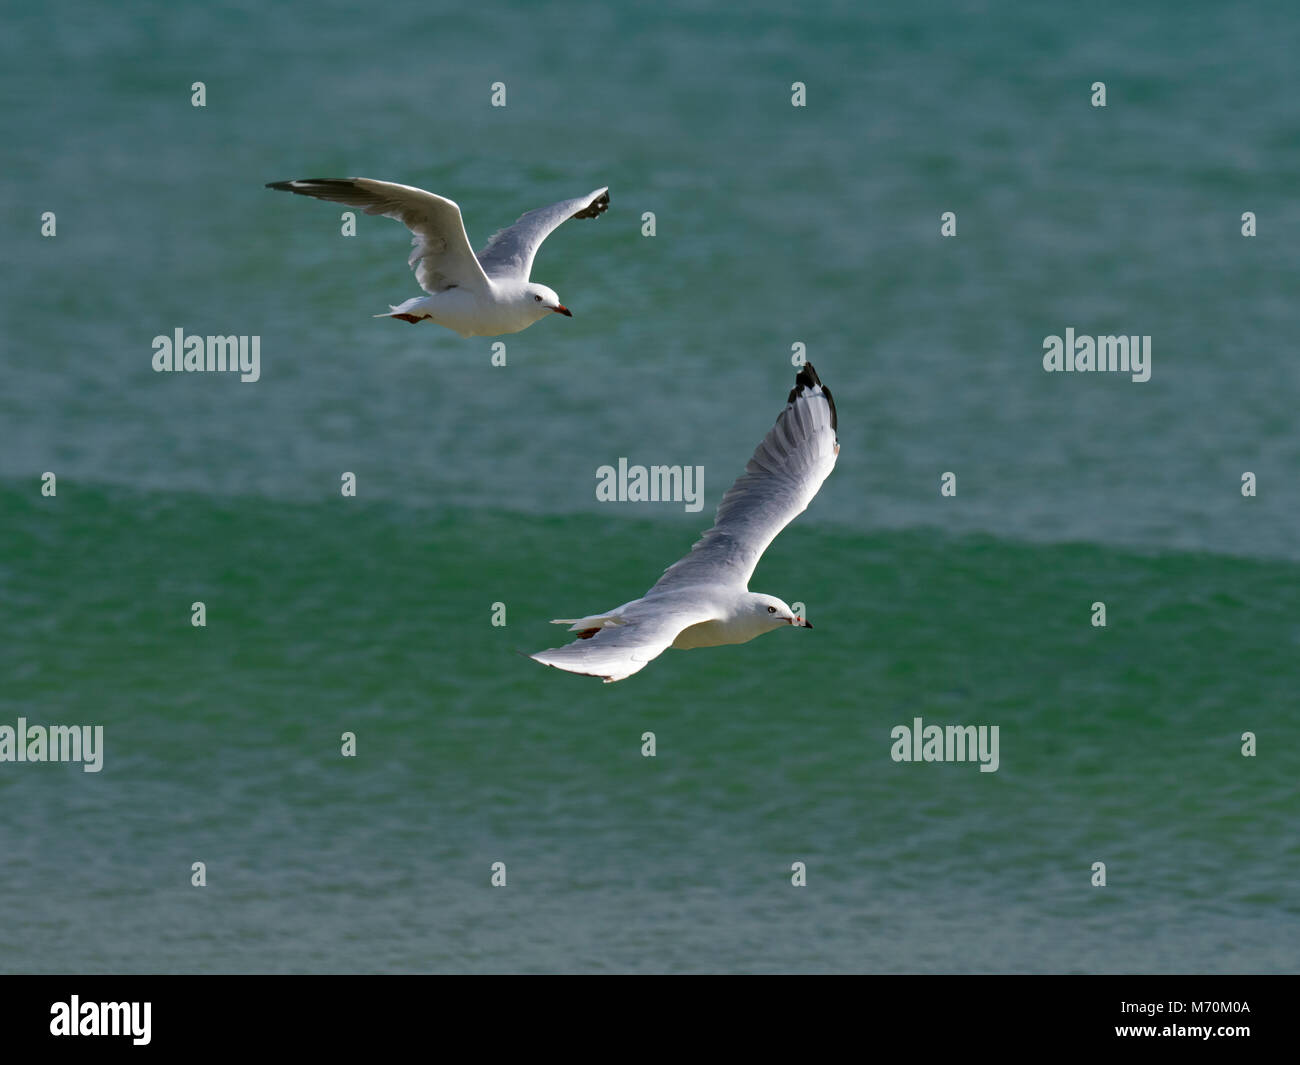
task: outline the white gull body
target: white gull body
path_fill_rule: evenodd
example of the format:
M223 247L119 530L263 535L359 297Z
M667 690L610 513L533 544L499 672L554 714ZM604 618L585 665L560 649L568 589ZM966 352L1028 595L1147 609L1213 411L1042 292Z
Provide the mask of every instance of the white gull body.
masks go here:
M465 336L499 336L518 332L553 313L573 316L552 289L529 280L535 255L544 239L569 218L596 218L610 206L607 187L525 213L512 225L495 233L479 253L473 252L456 202L418 188L365 178L304 179L269 183L267 187L361 208L365 213L394 218L411 229L413 249L409 261L426 296L412 298L376 317L394 317L414 324L427 319Z
M782 626L813 627L777 597L748 591L748 584L762 554L782 529L807 507L834 466L839 451L836 412L831 393L821 383L811 363L800 369L786 406L740 476L720 502L714 524L682 559L671 565L646 595L606 612L577 619L558 619L552 623L569 625L580 637L570 644L530 655L535 661L567 671L617 682L637 672L669 647L684 649L743 643Z

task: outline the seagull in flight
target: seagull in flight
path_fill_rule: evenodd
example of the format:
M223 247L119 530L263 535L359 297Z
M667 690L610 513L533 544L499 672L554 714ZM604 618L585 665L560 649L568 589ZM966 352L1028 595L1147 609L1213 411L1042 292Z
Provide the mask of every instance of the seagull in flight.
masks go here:
M609 208L608 187L523 214L513 225L496 232L477 255L473 252L456 202L419 188L365 178L338 179L303 179L268 183L267 187L361 208L365 213L397 219L411 230L413 250L407 263L414 268L417 281L429 295L411 298L382 315L415 324L427 319L465 336L498 336L519 332L551 313L573 317L552 288L529 280L534 258L545 237L569 218L595 218Z
M807 507L834 466L839 452L836 411L830 390L822 385L811 363L802 366L785 407L740 476L722 498L713 525L683 558L673 564L644 596L603 613L576 619L555 619L552 624L568 624L578 639L565 646L537 652L529 657L546 665L614 683L639 671L669 647L683 649L744 643L781 626L813 627L779 598L749 591L747 586L762 555L782 529Z

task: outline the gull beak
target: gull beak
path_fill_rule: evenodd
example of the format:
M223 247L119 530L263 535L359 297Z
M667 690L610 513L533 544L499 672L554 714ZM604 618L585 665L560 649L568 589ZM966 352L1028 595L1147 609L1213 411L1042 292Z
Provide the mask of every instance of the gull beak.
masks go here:
M797 627L813 628L810 622L805 619L801 619L797 617L792 617L790 624Z
M553 308L554 313L558 313L568 317L573 317L572 313L568 308L561 304L560 304Z

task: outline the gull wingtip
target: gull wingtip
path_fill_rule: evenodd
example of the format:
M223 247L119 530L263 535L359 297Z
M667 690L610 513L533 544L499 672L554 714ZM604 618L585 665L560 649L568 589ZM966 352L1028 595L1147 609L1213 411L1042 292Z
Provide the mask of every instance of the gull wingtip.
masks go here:
M830 389L821 380L811 362L806 362L799 369L796 375L796 385L790 391L787 402L792 403L805 391L820 388L826 399L829 406L832 430L838 431L836 406Z

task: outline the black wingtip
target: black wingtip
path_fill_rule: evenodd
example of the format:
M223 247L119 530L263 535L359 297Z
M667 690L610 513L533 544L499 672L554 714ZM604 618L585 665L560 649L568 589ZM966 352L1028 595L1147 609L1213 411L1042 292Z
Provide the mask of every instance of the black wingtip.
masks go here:
M822 384L820 379L811 363L805 362L796 375L796 390L801 387L811 388Z
M802 390L820 387L827 400L830 410L832 430L837 431L837 414L834 400L830 389L822 383L811 363L805 363L796 374L796 383L794 388L790 391L787 402L793 403Z
M608 209L611 200L607 189L585 208L575 213L571 218L578 219L587 219L597 217Z
M336 179L328 179L310 178L308 179L297 179L267 183L265 187L305 195L310 195L309 188L330 187L353 188L356 180L352 178Z

